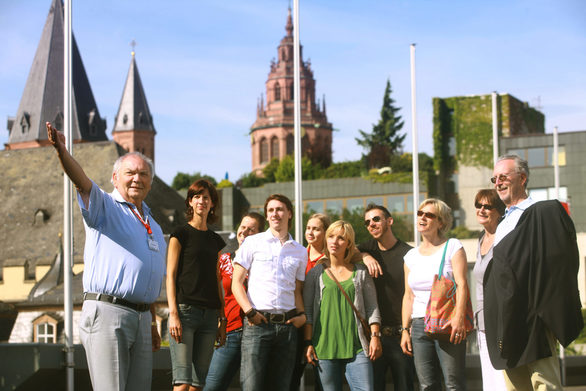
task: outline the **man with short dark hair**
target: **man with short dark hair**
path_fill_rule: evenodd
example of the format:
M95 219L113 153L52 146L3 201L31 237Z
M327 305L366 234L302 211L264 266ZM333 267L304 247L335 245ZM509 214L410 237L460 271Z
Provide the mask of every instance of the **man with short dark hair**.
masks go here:
M267 198L264 208L269 227L267 231L246 238L239 250L234 261L232 288L233 293L248 321L243 322L243 331L241 349L241 383L244 391L271 390L285 390L289 388L294 365L297 342L297 331L306 321L303 304L302 291L307 261L307 250L293 239L288 231L293 215L293 207L290 200L284 195L274 194ZM248 292L244 287L244 282L248 274Z
M382 321L381 326L383 355L373 363L375 391L384 391L387 368L391 369L395 391L413 390L414 373L413 358L403 354L400 344L402 329L401 316L403 295L405 286L404 279L404 256L412 247L396 238L392 231L393 218L387 209L382 205L369 204L365 210L364 223L372 239L358 246L364 257L372 256L378 263L382 273L374 279Z
M506 208L505 216L495 232L493 258L487 269L484 280L484 303L487 346L492 364L497 369L505 369L505 382L508 390L562 390L558 359L556 353L556 339L566 347L579 333L583 326L583 322L580 310L581 306L577 284L577 275L579 264L576 234L573 223L563 207L557 200L536 202L528 196L526 190L529 177L529 170L527 162L515 155L504 155L497 160L491 180Z
M152 352L160 348L160 337L157 330L153 303L159 295L165 270L165 259L166 245L161 228L154 220L144 200L150 190L153 177L152 162L142 154L136 152L127 154L119 158L114 165L112 179L115 189L109 195L89 179L82 168L65 147L65 137L47 122L48 139L56 150L63 169L77 189L79 206L82 214L86 233L83 282L84 302L79 321L80 338L85 349L93 389L99 391L143 391L151 388L152 368Z

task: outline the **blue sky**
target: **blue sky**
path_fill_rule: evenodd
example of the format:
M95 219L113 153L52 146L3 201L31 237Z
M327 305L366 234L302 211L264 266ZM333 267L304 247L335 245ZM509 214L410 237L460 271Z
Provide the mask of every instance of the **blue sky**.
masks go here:
M336 130L333 143L334 161L355 160L364 152L354 142L359 129L369 131L378 118L386 80L390 78L396 103L405 122L404 132L411 132L411 107L409 44L417 43L417 118L421 151L432 154L432 98L507 92L545 112L547 133L557 125L561 131L586 130L586 2L579 0L521 0L467 1L413 0L388 1L300 0L300 32L304 60L311 59L318 97L326 96L328 118ZM156 171L169 184L177 171L206 173L220 180L227 172L233 181L251 170L251 159L249 129L255 119L257 99L264 91L270 62L285 31L288 0L157 1L147 0L125 0L73 1L73 29L101 115L106 117L110 136L130 61L130 40L136 39L136 59L156 128ZM50 4L50 0L0 0L0 33L3 43L0 58L0 142L7 142L6 117L15 115ZM404 150L411 151L411 139L408 135Z

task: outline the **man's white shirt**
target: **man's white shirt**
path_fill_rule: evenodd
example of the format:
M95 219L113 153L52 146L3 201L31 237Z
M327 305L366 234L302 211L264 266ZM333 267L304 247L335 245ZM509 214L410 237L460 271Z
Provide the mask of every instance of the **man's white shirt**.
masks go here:
M295 289L297 280L304 281L307 261L307 250L289 236L288 240L282 245L279 239L273 235L270 230L246 238L237 253L234 262L239 264L248 271L248 289L247 293L250 303L255 309L272 313L279 313L286 312L295 308Z
M507 208L503 219L498 225L496 230L494 242L494 247L507 235L515 228L521 216L525 210L536 202L529 197L524 200L516 205Z

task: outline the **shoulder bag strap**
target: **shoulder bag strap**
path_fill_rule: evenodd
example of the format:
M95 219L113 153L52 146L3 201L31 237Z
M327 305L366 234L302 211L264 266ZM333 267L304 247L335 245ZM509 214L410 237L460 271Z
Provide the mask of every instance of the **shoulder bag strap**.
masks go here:
M350 298L341 285L335 276L334 276L329 267L325 269L325 270L328 275L336 284L348 302L360 321L364 325L368 325L368 323L362 316L353 303Z
M446 254L449 241L449 239L448 239L445 244L443 253L439 269L438 276L438 280L440 280L442 278L444 265L445 261L445 256Z

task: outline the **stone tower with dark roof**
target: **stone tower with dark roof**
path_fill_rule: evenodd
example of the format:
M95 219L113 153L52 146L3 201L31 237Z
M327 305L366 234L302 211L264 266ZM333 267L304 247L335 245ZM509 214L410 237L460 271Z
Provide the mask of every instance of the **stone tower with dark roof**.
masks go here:
M8 120L9 139L5 149L17 149L38 147L48 144L45 122L50 121L59 129L63 129L63 97L64 17L62 0L53 0L30 71L18 109L15 117ZM72 46L72 75L73 93L72 132L74 142L97 141L107 140L105 120L101 118L85 71L75 39L73 37Z
M155 149L154 137L156 133L144 90L136 63L134 50L133 50L130 66L112 133L113 139L126 150L130 152L139 151L154 161Z
M294 111L293 90L294 47L293 36L293 27L290 8L286 25L286 36L282 39L278 48L278 61L272 60L266 86L266 107L262 96L257 107L257 117L251 129L252 169L258 174L262 174L262 169L273 158L281 159L285 156L293 153ZM304 62L300 55L300 79L302 146L302 153L313 161L327 167L332 161L332 124L327 121L324 97L321 103L315 101L315 82L312 71L310 61Z

